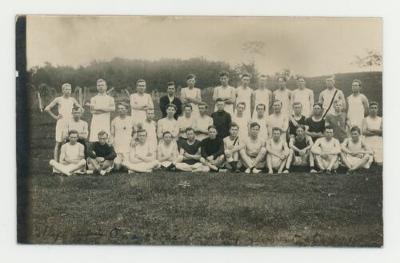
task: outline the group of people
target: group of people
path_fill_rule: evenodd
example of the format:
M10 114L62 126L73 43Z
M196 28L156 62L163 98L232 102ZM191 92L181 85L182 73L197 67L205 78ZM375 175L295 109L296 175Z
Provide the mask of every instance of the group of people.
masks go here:
M187 75L187 87L183 88L177 98L175 82L167 82L167 94L160 98L159 105L163 117L156 122L152 97L146 91L146 81L141 79L136 82L136 92L130 95L130 103L122 102L115 104L114 98L107 94L107 82L102 79L97 80L98 93L85 106L89 107L92 115L90 129L85 121L81 119L84 109L71 95L71 85L67 83L62 85L62 96L55 98L45 109L56 121L56 143L54 151L54 157L50 162L54 172L69 175L82 173L106 175L113 170L126 169L130 172L150 172L156 169L195 172L224 171L229 170L233 172L259 173L264 170L270 173L288 173L298 166L306 167L311 172L335 172L340 164L347 168L349 173L362 168L368 169L372 163L382 165L382 118L378 116L378 102L368 102L367 97L361 93L362 84L361 80L352 80L352 94L346 98L341 90L336 89L334 77L326 78L326 89L321 92L315 104L313 91L307 88L304 77L297 77L297 90L289 90L286 86L286 78L282 76L278 78L278 87L273 93L267 86L267 77L262 75L258 81L258 87L254 90L249 86L251 78L249 74L242 74L240 85L236 88L229 85L229 73L221 72L219 76L221 85L214 88L213 97L215 104L213 112L209 115L208 105L202 100L201 90L195 87L196 76L192 74ZM111 122L111 113L116 110L118 115ZM52 111L55 107L59 108L57 114Z

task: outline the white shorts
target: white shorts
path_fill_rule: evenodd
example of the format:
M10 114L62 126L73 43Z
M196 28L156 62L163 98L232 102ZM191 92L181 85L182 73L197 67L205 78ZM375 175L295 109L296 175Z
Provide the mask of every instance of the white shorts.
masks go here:
M353 156L348 154L345 154L344 157L349 163L349 164L353 166L354 165L358 163L364 156L360 158L360 157ZM369 154L369 159L367 163L362 168L369 169L373 161L373 157L370 155Z
M63 142L63 136L66 129L66 120L64 119L58 119L56 123L55 134L55 138L56 142Z
M271 160L272 168L277 169L279 169L282 163L282 160L279 158L275 156L271 155Z

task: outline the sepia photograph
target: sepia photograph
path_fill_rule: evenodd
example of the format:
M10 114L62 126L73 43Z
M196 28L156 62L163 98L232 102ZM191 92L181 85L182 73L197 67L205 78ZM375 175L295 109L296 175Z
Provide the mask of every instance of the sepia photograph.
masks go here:
M106 16L84 15L21 15L16 17L17 191L17 243L24 244L229 246L383 247L383 120L382 93L383 46L382 19L377 17L285 17L249 16Z

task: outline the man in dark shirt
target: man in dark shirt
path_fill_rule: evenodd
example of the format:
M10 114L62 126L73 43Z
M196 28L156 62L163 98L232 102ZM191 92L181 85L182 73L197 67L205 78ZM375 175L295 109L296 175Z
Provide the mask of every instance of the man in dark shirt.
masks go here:
M209 133L207 138L204 139L201 143L201 155L200 162L204 165L208 166L212 171L218 171L223 164L225 159L224 158L224 146L223 139L216 135L218 134L216 127L213 125L208 128Z
M293 104L293 114L289 119L289 134L290 138L289 139L296 136L296 131L299 126L307 124L306 123L306 119L304 115L302 115L302 105L300 102L296 102L294 103Z
M88 148L88 154L87 152L88 160L88 164L89 170L93 172L97 172L101 175L105 175L110 172L113 166L114 160L117 156L114 149L111 145L107 144L108 138L108 134L104 131L100 131L98 134L98 141L91 144Z
M324 137L325 125L325 121L323 117L323 110L322 105L323 104L317 103L313 105L313 111L312 116L306 119L306 123L305 124L307 128L306 129L306 135L311 136L311 137L314 143L318 138Z
M213 119L213 123L215 126L217 131L218 137L222 139L228 136L229 136L229 130L231 123L231 115L224 110L225 104L225 103L222 98L218 98L216 101L217 111L211 114L211 116Z
M176 120L182 113L182 104L181 100L177 97L175 96L176 94L175 82L171 81L167 83L167 95L164 96L160 98L159 106L162 113L162 117L165 118L167 115L166 111L169 104L173 104L175 105L177 109L175 114L174 117Z

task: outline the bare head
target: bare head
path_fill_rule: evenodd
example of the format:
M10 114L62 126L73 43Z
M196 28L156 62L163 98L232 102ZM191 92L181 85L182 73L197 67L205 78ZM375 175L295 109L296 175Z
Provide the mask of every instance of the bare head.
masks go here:
M164 143L168 145L172 142L173 138L171 132L169 131L165 131L163 134L163 139Z
M211 139L215 139L217 135L218 132L217 131L216 127L213 125L212 125L208 127L208 137Z
M103 79L98 79L96 83L97 87L97 91L101 94L104 94L107 90L107 84L105 80Z
M352 90L353 94L357 94L360 93L362 87L362 83L361 80L355 79L354 81L353 79L352 86Z
M282 133L281 129L277 127L273 127L272 130L272 139L275 141L279 141L281 137L281 133Z
M147 109L146 110L146 118L149 122L150 121L154 120L155 116L155 110L153 108L149 108Z
M224 71L219 74L219 78L221 85L225 87L226 86L228 86L229 82L229 73L225 71Z
M322 116L323 110L322 104L318 103L315 103L313 106L313 116L317 117L321 117Z
M198 107L200 115L203 116L206 114L207 114L208 109L208 105L204 102L203 102L199 104Z
M176 82L171 81L167 83L167 94L170 96L174 96L176 92L175 83Z
M297 102L293 103L293 109L294 115L299 116L302 114L302 104L300 102Z
M328 78L327 78L325 82L326 83L326 87L329 89L331 89L335 87L335 80L333 76Z
M72 111L72 115L74 120L77 121L81 119L82 113L81 108L77 107L73 107Z
M373 101L371 103L370 101L369 108L369 116L375 117L376 116L377 116L379 110L378 107L379 109L379 104L377 102Z
M139 142L139 143L144 144L146 142L147 136L147 131L143 129L141 129L137 131L137 138Z
M274 112L274 113L278 114L281 113L282 106L282 102L279 100L275 100L273 103L272 107Z
M242 74L241 78L241 82L243 87L247 87L249 86L251 77L250 74L245 73L243 74Z
M260 117L258 118L264 117L266 109L266 105L264 104L258 104L256 107L257 116Z
M176 112L177 109L175 105L173 104L168 104L167 107L166 111L168 119L169 118L174 118L174 116Z
M142 94L145 92L146 88L146 81L143 79L139 79L138 81L137 79L136 85L136 89L137 93Z
M328 140L332 139L334 134L333 129L332 127L328 126L326 127L325 128L324 134L327 140Z
M305 77L299 76L298 75L296 83L298 88L300 89L304 89L306 86L306 82L304 78Z
M190 118L192 113L192 105L190 104L185 104L184 107L184 116L188 118Z
M190 86L191 88L195 86L196 80L196 76L193 74L188 74L187 79L186 77L186 82L189 88Z
M279 89L285 89L286 87L286 77L282 76L281 75L278 79L278 85Z
M243 113L245 111L246 105L244 102L239 102L236 106L236 112L239 113Z
M186 127L185 133L186 131L187 140L191 142L193 142L195 139L195 132L193 128L189 127L187 129Z
M239 128L238 124L237 124L233 122L230 127L229 132L232 138L233 136L234 138L237 137L239 129Z
M249 133L250 137L254 138L253 139L257 138L260 130L260 125L256 122L252 122L250 125Z
M119 115L119 116L124 117L127 115L128 111L128 106L127 104L122 102L123 103L119 103L117 106L117 111Z
M108 139L108 133L104 131L100 131L98 134L98 140L101 145L103 145L107 143Z
M298 138L303 138L305 135L305 127L303 125L299 125L296 129L296 136L300 137Z
M68 133L69 143L73 145L77 143L79 136L79 135L78 131L74 130L70 130Z
M225 102L220 98L219 97L216 101L217 112L218 111L223 111L225 106Z
M350 129L351 135L351 137L353 142L357 142L359 139L361 132L360 128L356 126L354 126Z
M72 92L72 88L71 84L68 83L64 83L61 88L62 90L62 92L63 96L68 97L70 96Z

